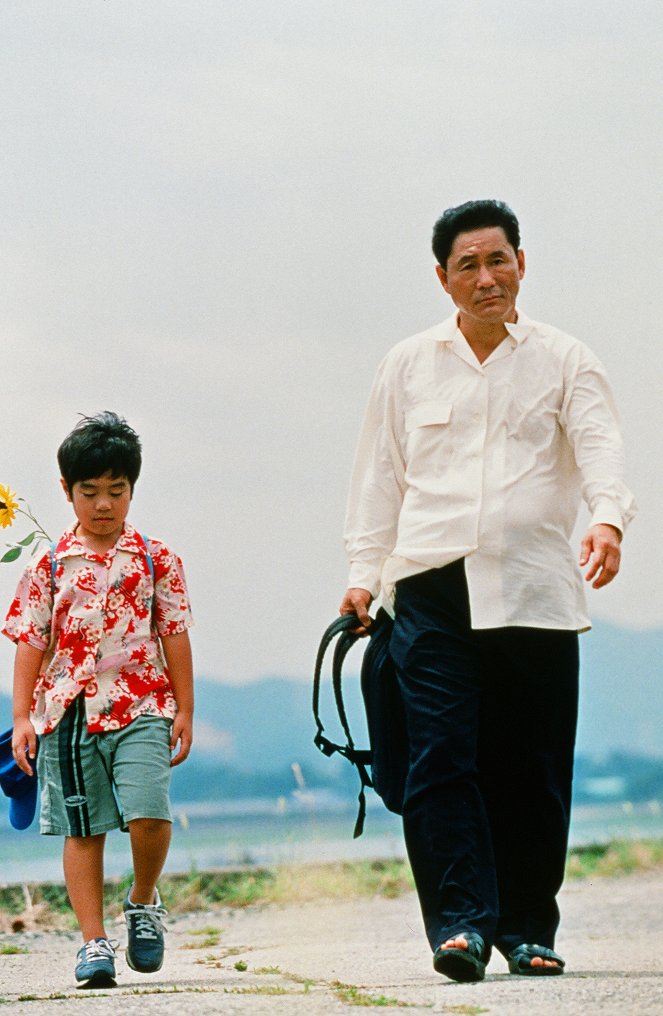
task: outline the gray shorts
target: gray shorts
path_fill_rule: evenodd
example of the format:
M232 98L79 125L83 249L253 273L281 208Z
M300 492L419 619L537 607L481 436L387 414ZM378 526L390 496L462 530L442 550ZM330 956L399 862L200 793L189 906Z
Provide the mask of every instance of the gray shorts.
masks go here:
M154 716L140 716L120 730L95 733L88 733L83 696L81 694L69 707L55 730L41 738L37 762L41 796L40 833L73 836L92 836L117 828L125 830L132 819L147 818L173 821L169 798L170 773L170 720Z

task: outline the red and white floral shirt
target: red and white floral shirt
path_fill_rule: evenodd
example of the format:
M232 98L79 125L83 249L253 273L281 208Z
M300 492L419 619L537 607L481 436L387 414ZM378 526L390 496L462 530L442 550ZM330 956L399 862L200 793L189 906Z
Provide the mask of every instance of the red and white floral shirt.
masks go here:
M122 728L141 714L174 718L176 705L158 637L182 633L193 624L182 561L160 541L149 538L149 549L155 573L152 581L144 540L133 527L126 523L117 543L102 556L84 547L75 535L75 525L64 533L55 549L56 568L53 598L50 550L35 560L24 570L2 632L14 642L23 641L45 652L35 690L31 717L38 734L53 732L70 703L84 690L88 730L95 733Z

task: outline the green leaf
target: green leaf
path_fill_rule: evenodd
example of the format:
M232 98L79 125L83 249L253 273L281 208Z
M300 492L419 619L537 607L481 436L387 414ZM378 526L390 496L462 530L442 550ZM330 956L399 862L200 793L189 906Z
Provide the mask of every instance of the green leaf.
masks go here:
M22 547L26 547L30 545L33 541L37 535L37 531L34 531L31 533L22 540L18 541L18 545Z
M22 548L16 545L6 552L0 560L0 563L7 563L15 561L19 557L21 553Z

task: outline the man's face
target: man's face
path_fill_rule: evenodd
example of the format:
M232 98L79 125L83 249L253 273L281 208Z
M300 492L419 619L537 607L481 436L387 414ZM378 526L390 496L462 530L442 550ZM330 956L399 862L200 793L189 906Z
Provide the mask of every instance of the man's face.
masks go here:
M515 252L501 227L486 227L458 234L455 239L445 268L438 265L436 271L442 285L460 311L461 318L468 318L478 323L493 324L516 321L516 300L525 269L524 254L522 250Z

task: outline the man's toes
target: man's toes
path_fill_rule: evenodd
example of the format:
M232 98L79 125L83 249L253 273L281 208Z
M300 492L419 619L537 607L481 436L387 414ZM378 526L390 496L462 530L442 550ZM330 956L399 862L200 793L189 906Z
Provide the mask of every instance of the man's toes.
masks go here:
M442 944L441 948L443 949L452 948L467 949L468 945L467 941L462 935L457 937L448 939Z

